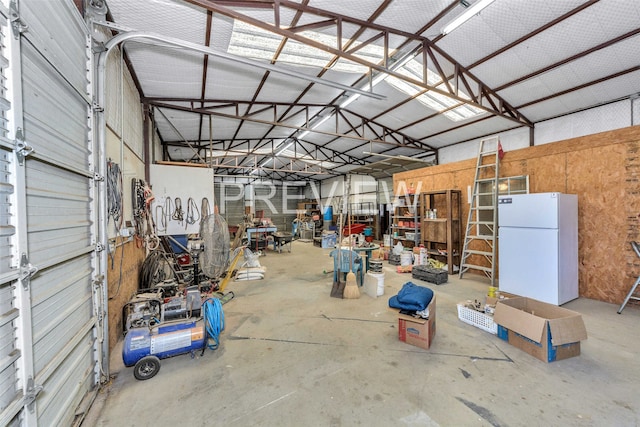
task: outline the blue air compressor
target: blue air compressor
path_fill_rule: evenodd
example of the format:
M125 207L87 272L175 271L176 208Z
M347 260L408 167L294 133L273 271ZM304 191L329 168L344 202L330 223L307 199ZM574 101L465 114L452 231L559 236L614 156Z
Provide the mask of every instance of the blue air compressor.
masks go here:
M149 379L156 375L160 368L160 359L187 353L192 353L198 350L204 350L208 343L208 348L217 349L219 342L219 334L224 328L224 316L221 303L217 298L209 298L203 305L203 321L188 319L157 324L149 327L137 327L129 329L125 338L122 355L125 366L129 367L134 366L134 375L136 379L141 380Z

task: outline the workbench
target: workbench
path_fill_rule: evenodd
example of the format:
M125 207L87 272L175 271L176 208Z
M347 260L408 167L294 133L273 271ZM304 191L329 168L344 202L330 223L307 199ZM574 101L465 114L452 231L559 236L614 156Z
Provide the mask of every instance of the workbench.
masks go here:
M293 239L293 234L288 232L276 232L272 234L274 241L273 240L274 251L282 252L284 245L288 244L288 252L291 252L291 243Z
M262 249L266 249L268 243L266 236L277 231L277 227L273 226L265 226L261 227L249 227L245 229L246 234L247 238L247 247L258 252ZM264 239L264 246L261 244L260 239L261 235ZM254 235L254 243L252 243L252 235ZM266 251L262 253L266 255Z
M251 236L255 234L256 236L263 235L265 236L270 233L274 233L278 230L276 226L266 226L264 227L249 227L245 229L247 237L247 243L250 248L251 244ZM256 238L257 241L257 236Z

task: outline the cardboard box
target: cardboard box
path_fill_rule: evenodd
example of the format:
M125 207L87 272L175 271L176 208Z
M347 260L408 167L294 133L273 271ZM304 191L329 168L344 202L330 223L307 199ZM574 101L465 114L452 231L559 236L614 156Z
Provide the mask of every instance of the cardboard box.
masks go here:
M580 355L580 341L588 338L586 329L580 313L529 298L520 297L501 300L497 303L493 321L498 324L498 337L539 359L548 362L574 357Z
M322 235L321 247L324 248L333 248L336 246L337 242L337 237L335 233L327 233Z
M399 340L415 346L427 349L430 347L436 332L436 300L435 295L428 306L429 312L429 319L419 318L400 314L398 320L399 336Z

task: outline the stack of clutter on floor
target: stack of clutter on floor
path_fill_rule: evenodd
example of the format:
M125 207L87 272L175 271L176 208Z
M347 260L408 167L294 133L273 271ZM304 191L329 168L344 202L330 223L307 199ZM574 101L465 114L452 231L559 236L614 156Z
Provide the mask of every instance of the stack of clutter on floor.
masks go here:
M436 301L435 296L432 290L428 288L416 285L411 282L407 282L397 294L389 299L389 307L400 309L398 321L399 335L399 340L425 349L429 349L433 341L436 329Z
M237 272L235 277L235 281L258 280L263 279L266 272L266 267L261 266L258 254L253 252L248 248L244 248L244 262L241 267Z
M463 322L495 335L497 334L498 326L494 321L493 318L497 303L502 300L518 296L499 291L497 287L490 286L484 302L477 300L472 301L470 299L465 302L461 302L457 304L458 318Z
M401 256L404 251L404 248L400 242L398 242L392 249L389 254L388 260L389 264L399 266L401 265Z
M478 301L473 302L470 300L465 301L467 302L457 303L458 317L462 322L472 325L492 334L497 335L497 325L493 320L493 309L488 308L487 305L483 305Z
M495 335L517 348L545 362L551 362L580 355L580 341L587 339L587 333L581 314L573 311L537 300L498 291L496 287L490 287L485 301L469 300L457 304L458 314L459 319L463 322Z
M448 275L447 271L441 269L433 268L428 265L418 265L413 267L412 272L412 276L413 278L425 281L439 285L448 282Z

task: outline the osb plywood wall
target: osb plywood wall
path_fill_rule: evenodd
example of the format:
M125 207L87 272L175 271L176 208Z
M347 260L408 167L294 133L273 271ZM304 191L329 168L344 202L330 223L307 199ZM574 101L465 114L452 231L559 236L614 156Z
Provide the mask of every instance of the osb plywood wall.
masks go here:
M122 335L122 308L136 293L138 289L139 277L140 268L145 258L145 249L137 247L134 241L116 247L114 253L110 254L108 258L108 279L109 299L108 303L109 319L109 348L111 352Z
M626 128L553 143L506 152L500 166L500 176L529 175L530 193L559 192L578 195L579 215L579 284L580 296L618 304L622 302L640 273L640 260L629 245L631 241L640 240L640 126ZM476 158L464 161L405 172L394 175L394 190L404 180L408 188L412 183L415 189L421 182L421 191L430 191L450 188L462 190L462 208L463 234L466 227L469 208L466 187L472 185L475 172Z

